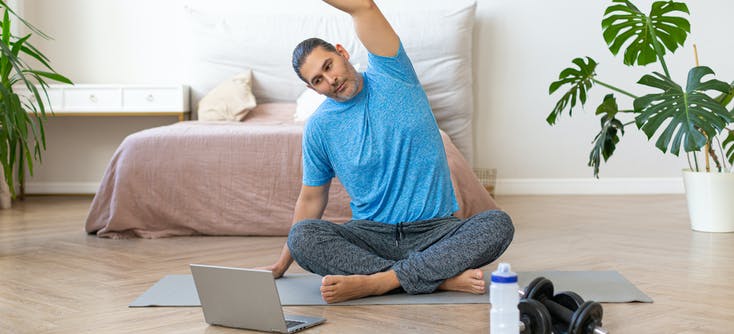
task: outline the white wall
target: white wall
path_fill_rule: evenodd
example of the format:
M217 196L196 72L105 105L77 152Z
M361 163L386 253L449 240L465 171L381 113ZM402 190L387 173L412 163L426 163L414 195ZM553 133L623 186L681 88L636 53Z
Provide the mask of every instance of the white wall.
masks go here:
M630 69L622 65L620 59L614 59L606 48L601 35L600 19L609 1L480 1L478 41L480 46L477 54L479 79L477 90L479 98L477 118L477 165L498 166L507 186L520 190L532 185L543 191L580 192L600 190L614 192L681 191L682 187L678 178L681 168L688 165L685 160L662 154L631 126L618 146L617 152L601 170L602 181L583 182L578 178L589 178L593 171L586 165L592 140L599 129L598 120L591 115L607 91L598 87L593 90L587 112L578 112L574 118L562 117L554 128L543 121L557 99L547 95L548 86L575 56L593 56L600 64L597 71L600 79L639 94L643 92L635 83L644 71L662 71L659 67L651 66L646 69ZM722 14L734 8L734 3L723 1L689 1L693 29L685 49L678 52L668 63L674 77L684 80L688 69L694 64L691 42L697 43L702 64L711 65L720 77L734 80L734 64L726 59L734 46L720 22L725 19ZM638 2L639 7L647 12L651 1Z
M685 159L664 155L631 126L610 162L602 166L601 180L592 179L592 169L586 166L592 139L600 128L593 112L607 91L600 87L593 89L587 111L577 110L573 119L564 114L555 128L546 124L545 119L558 96L548 97L548 86L575 56L591 56L599 62L598 78L638 94L644 93L635 83L645 72L663 71L657 66L630 69L609 54L601 36L600 20L609 1L568 0L562 1L523 0L478 0L478 6L474 53L476 106L475 127L475 167L496 167L499 171L498 193L620 193L681 192L680 169L687 166ZM181 55L180 12L181 2L173 0L24 0L26 18L54 37L54 41L35 40L35 44L50 58L55 69L78 83L177 83L183 80ZM51 120L47 126L49 145L43 165L38 168L28 187L31 192L70 192L94 190L114 149L126 135L136 130L175 122L174 118L97 118L60 118ZM711 66L724 81L734 80L734 62L728 61L734 46L725 23L734 8L734 2L719 0L699 0L688 2L691 13L692 33L684 49L667 59L673 76L681 83L694 62L691 43L697 43L702 64ZM639 7L648 12L651 1L637 1ZM629 106L631 101L618 97L620 104ZM300 5L308 2L293 0Z

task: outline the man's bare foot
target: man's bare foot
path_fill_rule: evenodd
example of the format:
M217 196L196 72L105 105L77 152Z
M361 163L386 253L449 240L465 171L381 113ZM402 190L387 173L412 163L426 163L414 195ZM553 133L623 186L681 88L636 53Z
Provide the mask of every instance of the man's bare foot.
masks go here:
M345 301L373 295L382 295L400 286L394 271L391 270L386 272L382 272L370 275L351 275L347 276L341 275L327 275L322 280L322 285L320 289L323 300L329 303L333 303Z
M439 286L438 290L466 292L476 294L484 294L486 291L486 287L483 278L483 272L478 269L469 269L456 276L453 277L446 280Z

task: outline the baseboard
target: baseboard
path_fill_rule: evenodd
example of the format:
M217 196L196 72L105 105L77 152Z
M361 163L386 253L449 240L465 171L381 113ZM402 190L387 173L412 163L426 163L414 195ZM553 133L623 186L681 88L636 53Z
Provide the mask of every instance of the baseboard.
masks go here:
M26 184L25 189L26 194L95 194L99 187L99 182L30 182Z
M497 195L565 195L578 194L583 195L634 194L680 194L684 193L682 178L605 178L601 179L583 178L570 178L566 179L498 179L496 190ZM91 182L34 182L26 184L26 193L31 194L95 194L99 187L99 183Z
M625 194L683 194L685 190L681 176L672 178L604 178L600 179L586 178L546 179L497 179L496 195L602 195Z

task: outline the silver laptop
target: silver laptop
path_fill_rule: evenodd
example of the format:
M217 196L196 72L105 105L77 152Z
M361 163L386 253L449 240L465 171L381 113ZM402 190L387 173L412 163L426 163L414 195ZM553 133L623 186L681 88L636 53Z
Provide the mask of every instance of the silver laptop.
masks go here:
M327 319L321 318L290 315L284 316L274 278L270 271L203 265L191 264L190 266L206 322L213 325L282 333L293 333L323 323Z

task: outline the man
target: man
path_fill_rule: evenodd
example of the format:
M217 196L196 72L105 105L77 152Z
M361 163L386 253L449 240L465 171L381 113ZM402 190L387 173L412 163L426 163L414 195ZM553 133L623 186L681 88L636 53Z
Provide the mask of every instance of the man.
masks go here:
M372 0L324 0L329 4L351 15L359 39L370 53L367 71L359 74L349 62L349 54L339 43L335 46L316 38L308 39L298 44L293 54L293 68L309 88L328 97L305 125L303 139L303 185L296 205L292 228L279 260L266 268L277 278L281 277L294 260L304 269L323 276L321 294L326 302L331 303L385 293L400 288L412 294L433 292L438 289L483 294L486 290L480 267L494 261L509 246L514 230L509 216L498 210L483 212L462 222L451 214L458 210L442 140L425 93L397 35ZM329 186L333 177L338 177L350 196L353 220L342 225L320 220L327 204Z

